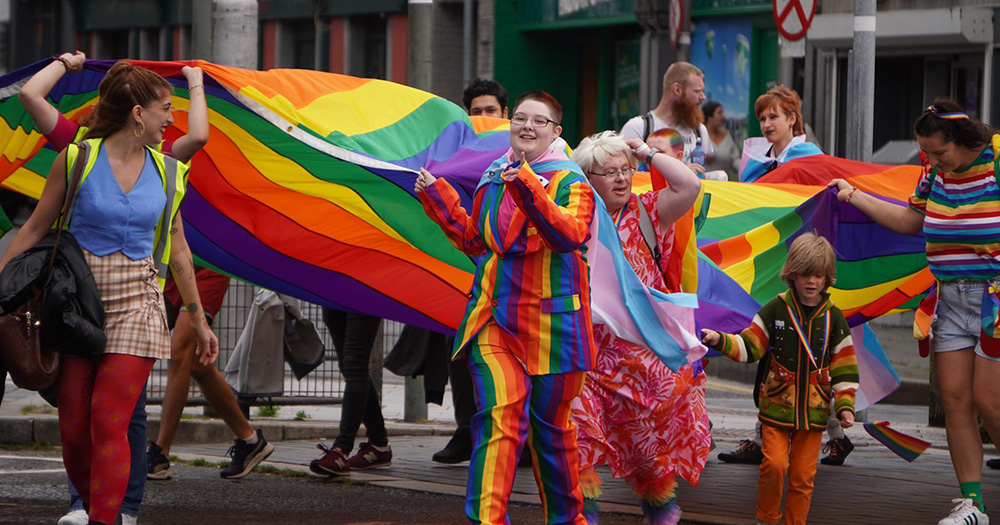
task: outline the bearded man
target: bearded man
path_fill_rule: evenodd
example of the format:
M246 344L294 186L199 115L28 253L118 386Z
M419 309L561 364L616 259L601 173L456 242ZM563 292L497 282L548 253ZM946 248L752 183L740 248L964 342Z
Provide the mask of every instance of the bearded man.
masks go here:
M645 141L652 132L665 128L672 128L678 131L684 140L684 151L682 160L699 173L704 173L703 166L690 164L690 157L699 137L708 162L715 156L713 144L709 136L701 109L701 103L706 100L704 74L699 68L688 62L679 61L672 64L667 70L663 78L663 93L657 106L651 112L631 118L623 127L620 134L625 139L637 138Z

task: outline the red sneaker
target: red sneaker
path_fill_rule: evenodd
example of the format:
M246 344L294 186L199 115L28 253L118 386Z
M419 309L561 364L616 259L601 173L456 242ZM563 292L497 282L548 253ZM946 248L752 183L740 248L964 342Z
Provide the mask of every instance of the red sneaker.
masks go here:
M369 443L365 442L359 448L358 452L348 460L351 469L362 470L373 468L383 467L391 465L392 453L391 449L387 444L384 451L379 450Z
M343 451L336 447L327 447L321 443L316 446L324 453L321 458L311 461L309 468L312 473L316 475L325 477L336 476L350 476L351 466Z

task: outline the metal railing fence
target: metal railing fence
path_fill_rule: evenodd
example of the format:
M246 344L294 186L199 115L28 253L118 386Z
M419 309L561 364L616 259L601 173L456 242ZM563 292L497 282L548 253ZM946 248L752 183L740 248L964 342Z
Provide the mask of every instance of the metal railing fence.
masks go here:
M341 402L343 386L331 337L322 319L322 307L301 301L300 310L315 326L324 343L325 350L324 361L319 367L300 380L296 379L287 364L284 364L284 392L280 397L259 398L252 401L240 399L241 404L298 405L336 404ZM232 278L221 309L215 319L212 327L219 339L220 352L215 366L222 372L245 325L252 306L256 288ZM382 324L382 333L375 350L381 353L373 359L380 368L371 370L380 387L381 359L394 345L403 327L401 323L386 320ZM166 389L168 360L158 360L154 366L147 384L147 404L161 404ZM196 383L192 379L187 406L203 406L207 403Z

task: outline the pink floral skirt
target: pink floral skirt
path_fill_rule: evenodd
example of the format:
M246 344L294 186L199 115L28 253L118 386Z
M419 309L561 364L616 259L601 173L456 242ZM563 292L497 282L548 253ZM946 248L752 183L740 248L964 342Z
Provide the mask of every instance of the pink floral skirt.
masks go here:
M711 437L705 398L705 374L692 375L692 365L685 365L675 375L647 348L618 339L603 325L595 325L594 334L600 350L595 368L589 372L581 395L573 402L572 415L577 426L581 469L606 463L616 478L631 477L649 480L675 474L696 486L709 454Z

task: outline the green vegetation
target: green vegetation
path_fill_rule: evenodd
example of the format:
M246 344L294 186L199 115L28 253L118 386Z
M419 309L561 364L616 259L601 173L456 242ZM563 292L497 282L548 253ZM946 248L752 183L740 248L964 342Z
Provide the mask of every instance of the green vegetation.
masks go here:
M258 407L257 406L256 416L258 417L271 418L276 417L281 407L270 405L263 405Z

